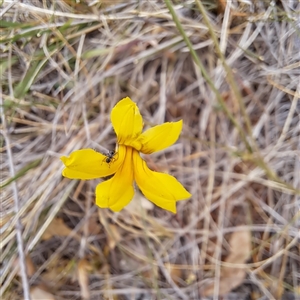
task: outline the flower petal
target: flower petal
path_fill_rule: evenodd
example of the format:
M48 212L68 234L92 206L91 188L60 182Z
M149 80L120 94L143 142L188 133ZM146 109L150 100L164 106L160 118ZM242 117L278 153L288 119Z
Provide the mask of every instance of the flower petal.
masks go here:
M117 136L118 140L118 144L125 144L125 142L134 139L142 133L143 123L142 117L136 104L128 97L126 97L118 102L112 110L111 115L111 120L112 124Z
M182 120L176 122L170 122L155 126L149 129L142 133L138 139L142 145L141 152L146 154L150 154L154 152L162 150L166 148L175 143L179 136L182 129Z
M145 197L151 201L158 206L166 210L176 213L176 201L187 199L192 195L178 182L176 178L170 175L162 173L151 171L148 167L145 161L139 156L138 152L134 150L133 152L134 174L135 180Z
M123 162L125 156L125 152L119 151L115 155L113 160L109 163L106 162L106 156L92 149L80 149L82 150L77 150L71 153L69 157L63 156L60 158L64 164L66 168L63 168L62 175L70 179L80 179L85 180L108 176L115 173Z
M133 180L132 152L132 147L120 146L120 148L123 148L126 153L124 161L122 165L116 173L113 178L110 179L97 185L96 190L96 203L99 207L104 208L109 208L114 211L117 212L126 206L132 199L134 195Z

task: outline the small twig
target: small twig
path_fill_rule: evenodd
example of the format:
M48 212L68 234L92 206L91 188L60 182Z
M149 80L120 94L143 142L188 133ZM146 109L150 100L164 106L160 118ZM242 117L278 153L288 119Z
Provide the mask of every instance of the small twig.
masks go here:
M30 300L30 292L28 279L27 274L25 258L24 247L22 236L22 224L19 217L15 225L16 231L17 242L18 248L19 258L21 278L22 278L23 290L24 300ZM3 108L4 106L2 96L2 88L0 88L0 112L2 120L3 129L1 132L5 140L6 146L6 151L8 156L8 160L11 178L15 178L15 173L14 166L12 154L10 146L10 141L8 136L6 132L6 120ZM15 180L12 183L12 189L14 196L14 203L15 213L18 214L20 208L18 194L17 186Z

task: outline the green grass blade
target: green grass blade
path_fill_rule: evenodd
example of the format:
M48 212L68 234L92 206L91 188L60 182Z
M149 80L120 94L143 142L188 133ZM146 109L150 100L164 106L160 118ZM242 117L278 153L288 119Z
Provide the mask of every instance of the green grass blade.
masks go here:
M7 181L0 185L0 189L1 189L7 186L12 183L12 182L17 180L19 178L23 176L30 170L34 168L39 165L42 160L43 159L38 159L30 163L24 167L13 177L8 179Z
M47 62L48 58L46 58L41 61L35 61L28 70L22 81L17 85L14 91L14 94L15 98L23 98L26 94L33 82L36 77L46 62Z

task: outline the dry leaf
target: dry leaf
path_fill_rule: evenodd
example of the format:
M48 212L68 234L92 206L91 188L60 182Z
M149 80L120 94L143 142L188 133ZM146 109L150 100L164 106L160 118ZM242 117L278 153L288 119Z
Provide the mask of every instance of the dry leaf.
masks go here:
M27 274L29 277L33 276L36 271L36 269L35 265L32 260L29 254L28 256L27 254L26 258L25 262L26 261Z
M34 300L38 300L44 299L51 300L56 298L50 293L47 291L49 290L47 285L43 282L43 279L40 279L41 283L37 286L36 286L31 289L30 290L31 299ZM30 256L31 255L27 255L25 259L26 267L27 271L27 275L30 277L34 275L36 271L36 268ZM19 264L19 259L17 259L15 264Z
M36 268L30 256L31 255L26 255L25 260L26 267L27 271L27 274L29 277L33 276L36 271ZM20 264L19 258L17 258L14 263L15 266L19 266ZM19 268L18 275L21 276L20 270Z
M170 275L170 276L174 282L175 283L178 285L179 285L184 281L183 270L178 267L177 266L173 264L168 263L164 265L168 271Z
M231 251L227 258L225 260L226 263L237 264L242 264L246 262L250 256L251 252L251 236L249 231L237 231L232 234L229 242ZM222 266L220 279L218 283L219 285L219 295L224 295L229 293L233 289L239 286L244 280L246 273L244 269L226 266ZM201 292L202 296L209 296L214 294L215 280L204 287Z
M78 270L77 268L78 276L78 280L80 287L81 291L81 295L82 299L88 299L90 298L89 283L88 272L91 268L90 264L89 263L86 259L81 259L78 264Z
M40 299L47 300L55 300L55 296L52 294L43 289L41 286L37 286L33 288L32 288L30 292L31 298L33 300L42 300Z
M226 4L227 0L218 0L217 2L218 12L219 14L223 14L225 10L226 6Z
M98 222L98 216L97 216L94 215L90 217L87 221L88 231L90 235L95 235L99 234L102 230L102 225L101 227L99 223Z
M233 268L231 270L233 271L229 272L222 272L219 284L219 295L223 295L227 294L232 290L237 287L242 283L244 279L246 274L244 270L240 269ZM210 296L214 294L214 290L215 282L210 282L205 288L202 292L202 296Z
M107 232L108 246L110 250L113 250L115 248L116 244L122 240L122 236L120 234L119 229L120 228L113 224L107 224L106 230Z
M62 219L57 217L58 218L54 218L42 236L41 240L48 240L52 238L54 236L58 236L62 237L67 236L72 232L72 229L71 229L66 225Z
M236 264L241 264L245 262L250 257L251 251L251 239L250 232L246 231L237 231L232 234L230 240L229 244L231 249L231 251L227 258L225 260L226 262Z

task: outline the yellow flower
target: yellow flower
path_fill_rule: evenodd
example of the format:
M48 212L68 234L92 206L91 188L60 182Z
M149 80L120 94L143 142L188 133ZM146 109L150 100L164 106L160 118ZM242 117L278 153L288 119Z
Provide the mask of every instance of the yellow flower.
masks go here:
M95 151L91 149L83 149L72 152L69 157L63 156L61 159L65 166L62 175L71 179L81 179L85 180L108 176L114 174L112 178L97 185L96 190L96 204L102 208L109 208L116 212L121 210L132 200L134 193L134 181L135 181L145 197L161 208L176 213L176 201L183 200L188 198L192 195L172 176L167 174L151 171L148 167L146 163L140 156L139 152L147 154L162 150L173 144L177 140L182 128L182 121L165 123L151 128L142 133L143 123L142 117L137 106L130 98L126 97L118 102L111 112L111 121L115 132L117 136L117 146L116 153L111 152L109 156Z

